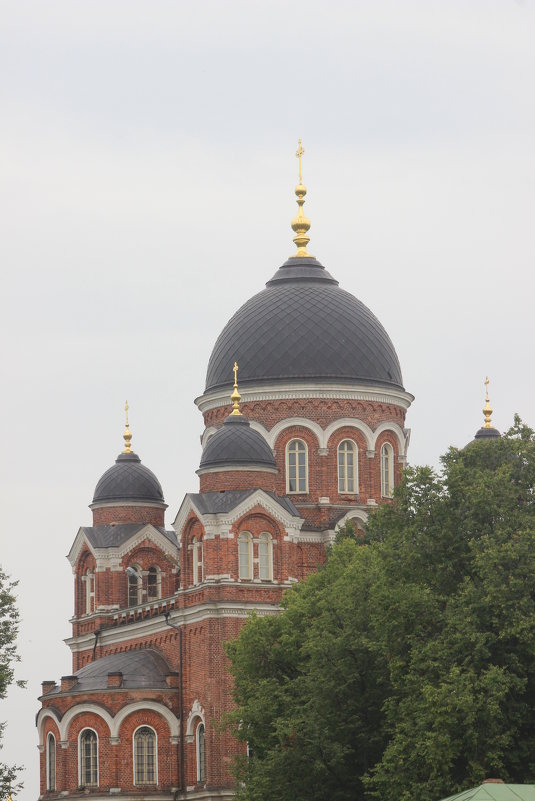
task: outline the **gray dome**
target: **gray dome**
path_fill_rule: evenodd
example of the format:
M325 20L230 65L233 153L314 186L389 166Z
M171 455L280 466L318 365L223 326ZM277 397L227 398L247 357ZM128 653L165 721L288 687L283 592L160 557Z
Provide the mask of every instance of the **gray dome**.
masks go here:
M262 382L289 382L303 380L326 382L355 382L393 387L403 389L401 369L394 347L383 326L367 307L351 294L339 288L338 283L315 258L290 258L267 284L265 289L246 302L234 315L222 331L212 351L207 370L206 391L230 384L234 360L238 362L240 371L240 385Z
M222 427L210 437L203 451L200 463L200 471L206 468L215 467L230 467L237 466L248 467L259 466L268 469L276 469L276 465L272 450L261 434L251 428L248 420L243 416L234 416L230 415L225 421Z
M484 440L500 438L501 436L500 432L496 429L492 427L488 427L482 426L476 433L473 440Z
M164 504L163 492L160 484L154 473L142 464L136 453L120 453L114 465L103 474L96 486L93 499L93 504L105 502L130 501L142 501L152 503Z

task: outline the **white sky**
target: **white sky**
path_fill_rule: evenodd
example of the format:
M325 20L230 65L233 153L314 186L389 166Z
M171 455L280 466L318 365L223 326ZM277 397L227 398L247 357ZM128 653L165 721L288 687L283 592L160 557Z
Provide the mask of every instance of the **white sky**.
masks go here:
M21 676L30 680L26 692L14 688L0 710L8 725L1 759L26 764L24 801L38 796L38 759L34 721L41 681L71 672L70 653L63 643L72 609L72 577L65 556L80 525L90 524L89 504L96 481L121 450L124 400L129 398L134 449L161 480L172 520L185 491L196 491L202 419L192 400L203 391L206 364L217 335L236 308L258 291L293 250L289 222L295 212L296 138L305 142L304 179L309 191L306 211L312 222L310 249L346 288L370 306L390 334L401 361L406 388L417 397L409 413L412 463L435 463L450 444L466 444L481 424L485 374L489 373L495 426L506 430L516 410L534 426L533 320L535 227L535 0L382 0L321 2L141 0L4 0L0 2L0 226L2 378L0 417L2 515L0 563L19 580Z

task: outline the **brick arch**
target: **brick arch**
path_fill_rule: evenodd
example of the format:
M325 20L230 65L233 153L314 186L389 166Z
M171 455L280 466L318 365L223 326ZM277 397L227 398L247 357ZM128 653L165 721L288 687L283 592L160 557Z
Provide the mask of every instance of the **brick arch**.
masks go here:
M64 739L61 732L61 724L60 719L52 709L48 708L42 708L37 715L36 725L38 730L38 739L40 748L44 747L44 737L45 719L50 718L54 723L58 733L58 740Z
M302 417L291 417L280 421L274 425L267 435L268 442L272 448L275 448L276 441L282 432L289 428L298 427L307 429L315 435L318 447L322 447L322 443L324 434L323 430L319 424L312 420Z
M375 450L379 436L385 432L390 432L396 438L398 446L398 454L401 456L405 456L405 436L399 425L393 422L384 422L377 427L373 433L373 437L371 449Z
M111 737L113 723L113 719L110 713L103 707L94 703L83 703L72 707L68 710L62 718L59 726L61 738L64 741L68 739L72 722L79 716L86 713L91 713L102 719L106 723Z
M129 716L138 712L143 712L150 711L155 713L167 723L170 737L177 737L179 734L179 724L178 719L171 711L168 707L161 703L153 701L146 700L131 703L121 709L116 715L113 720L113 729L112 736L119 736L123 724ZM153 722L144 724L135 724L138 725L147 725L154 728Z
M339 428L351 428L359 431L364 435L368 451L374 449L374 434L369 426L362 421L356 418L342 418L329 424L325 430L322 445L322 447L328 447L332 436Z

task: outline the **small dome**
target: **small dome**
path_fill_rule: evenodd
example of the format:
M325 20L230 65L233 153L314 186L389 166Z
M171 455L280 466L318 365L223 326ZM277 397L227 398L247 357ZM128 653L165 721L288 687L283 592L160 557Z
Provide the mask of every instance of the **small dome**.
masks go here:
M207 468L224 467L259 467L269 470L276 470L276 465L272 450L261 434L251 428L248 419L241 415L230 415L225 421L222 427L210 437L202 453L199 470L202 471Z
M236 360L240 367L240 384L306 381L321 382L355 382L404 390L401 369L393 344L381 323L361 301L339 287L337 282L314 257L288 259L280 268L262 291L247 301L228 322L216 342L208 364L205 392L228 385L232 363Z
M142 464L138 455L132 452L128 453L123 452L117 458L115 464L103 474L96 486L93 499L93 504L112 502L123 502L127 503L133 501L164 505L164 500L162 488L154 473Z
M488 427L482 426L476 433L473 440L484 440L500 438L501 436L500 432L496 429L492 427Z

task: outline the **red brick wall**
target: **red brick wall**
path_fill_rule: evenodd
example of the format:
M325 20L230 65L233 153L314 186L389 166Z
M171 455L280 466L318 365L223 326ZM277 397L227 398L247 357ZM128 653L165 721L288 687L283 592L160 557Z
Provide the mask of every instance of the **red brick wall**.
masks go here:
M264 471L250 471L224 470L226 471L211 472L200 475L200 492L209 492L213 491L218 492L232 490L261 489L266 491L275 492L275 486L277 477L275 473Z
M146 506L105 506L93 509L93 526L102 525L126 523L147 523L156 526L164 526L164 521L165 509L156 507Z

